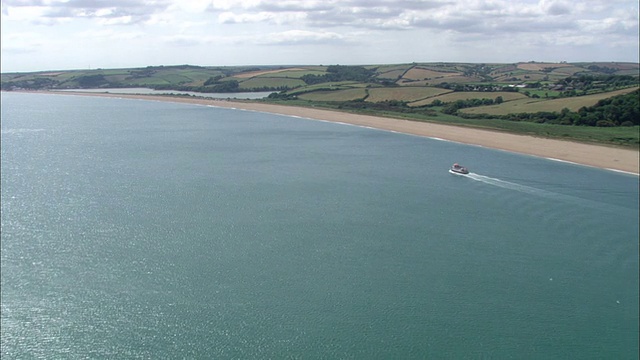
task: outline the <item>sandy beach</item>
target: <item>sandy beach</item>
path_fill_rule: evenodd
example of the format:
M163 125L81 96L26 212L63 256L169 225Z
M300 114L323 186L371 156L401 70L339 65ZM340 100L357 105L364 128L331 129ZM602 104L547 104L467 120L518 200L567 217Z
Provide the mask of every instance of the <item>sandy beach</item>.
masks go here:
M395 119L310 108L236 101L196 98L105 93L57 92L46 92L52 94L110 97L197 104L262 112L327 121L344 123L396 132L443 139L451 141L525 154L629 173L640 174L640 152L634 150L549 139L455 126Z

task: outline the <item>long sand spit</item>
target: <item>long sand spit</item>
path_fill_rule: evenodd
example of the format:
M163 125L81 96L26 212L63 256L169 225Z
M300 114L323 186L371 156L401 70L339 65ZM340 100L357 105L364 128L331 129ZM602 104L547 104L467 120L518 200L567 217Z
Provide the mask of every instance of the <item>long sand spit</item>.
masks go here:
M450 125L439 124L348 113L336 111L312 108L238 101L197 98L145 95L137 95L106 93L58 92L46 92L52 94L95 96L175 102L230 108L292 116L310 119L337 122L414 135L440 139L558 160L638 175L640 171L640 152L635 150L558 140Z

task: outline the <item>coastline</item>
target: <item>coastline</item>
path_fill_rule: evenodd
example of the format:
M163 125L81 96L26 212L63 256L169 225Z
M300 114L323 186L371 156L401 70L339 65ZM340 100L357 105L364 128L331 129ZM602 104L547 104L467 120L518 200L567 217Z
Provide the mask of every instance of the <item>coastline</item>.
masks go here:
M212 99L147 95L49 91L45 92L39 91L34 93L44 94L90 96L173 102L261 112L325 121L342 123L371 128L451 141L551 159L637 175L640 174L640 152L634 150L521 135L449 125L388 118L378 116L354 114L330 110L218 99Z

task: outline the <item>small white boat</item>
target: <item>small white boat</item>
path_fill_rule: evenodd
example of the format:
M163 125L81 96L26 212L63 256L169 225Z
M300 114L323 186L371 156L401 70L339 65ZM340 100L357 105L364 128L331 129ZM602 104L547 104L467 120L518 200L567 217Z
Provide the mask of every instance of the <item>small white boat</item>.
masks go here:
M454 164L453 164L449 171L450 172L456 174L468 174L469 172L470 171L466 168L456 163Z

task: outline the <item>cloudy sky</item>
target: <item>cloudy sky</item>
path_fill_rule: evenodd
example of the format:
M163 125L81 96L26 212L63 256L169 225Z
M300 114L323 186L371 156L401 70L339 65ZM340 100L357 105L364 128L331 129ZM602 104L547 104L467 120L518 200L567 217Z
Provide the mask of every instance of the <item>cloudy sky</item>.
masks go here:
M152 65L281 65L374 64L442 61L459 62L580 61L639 61L639 37L638 0L164 0L1 0L1 72L99 68L142 67Z

